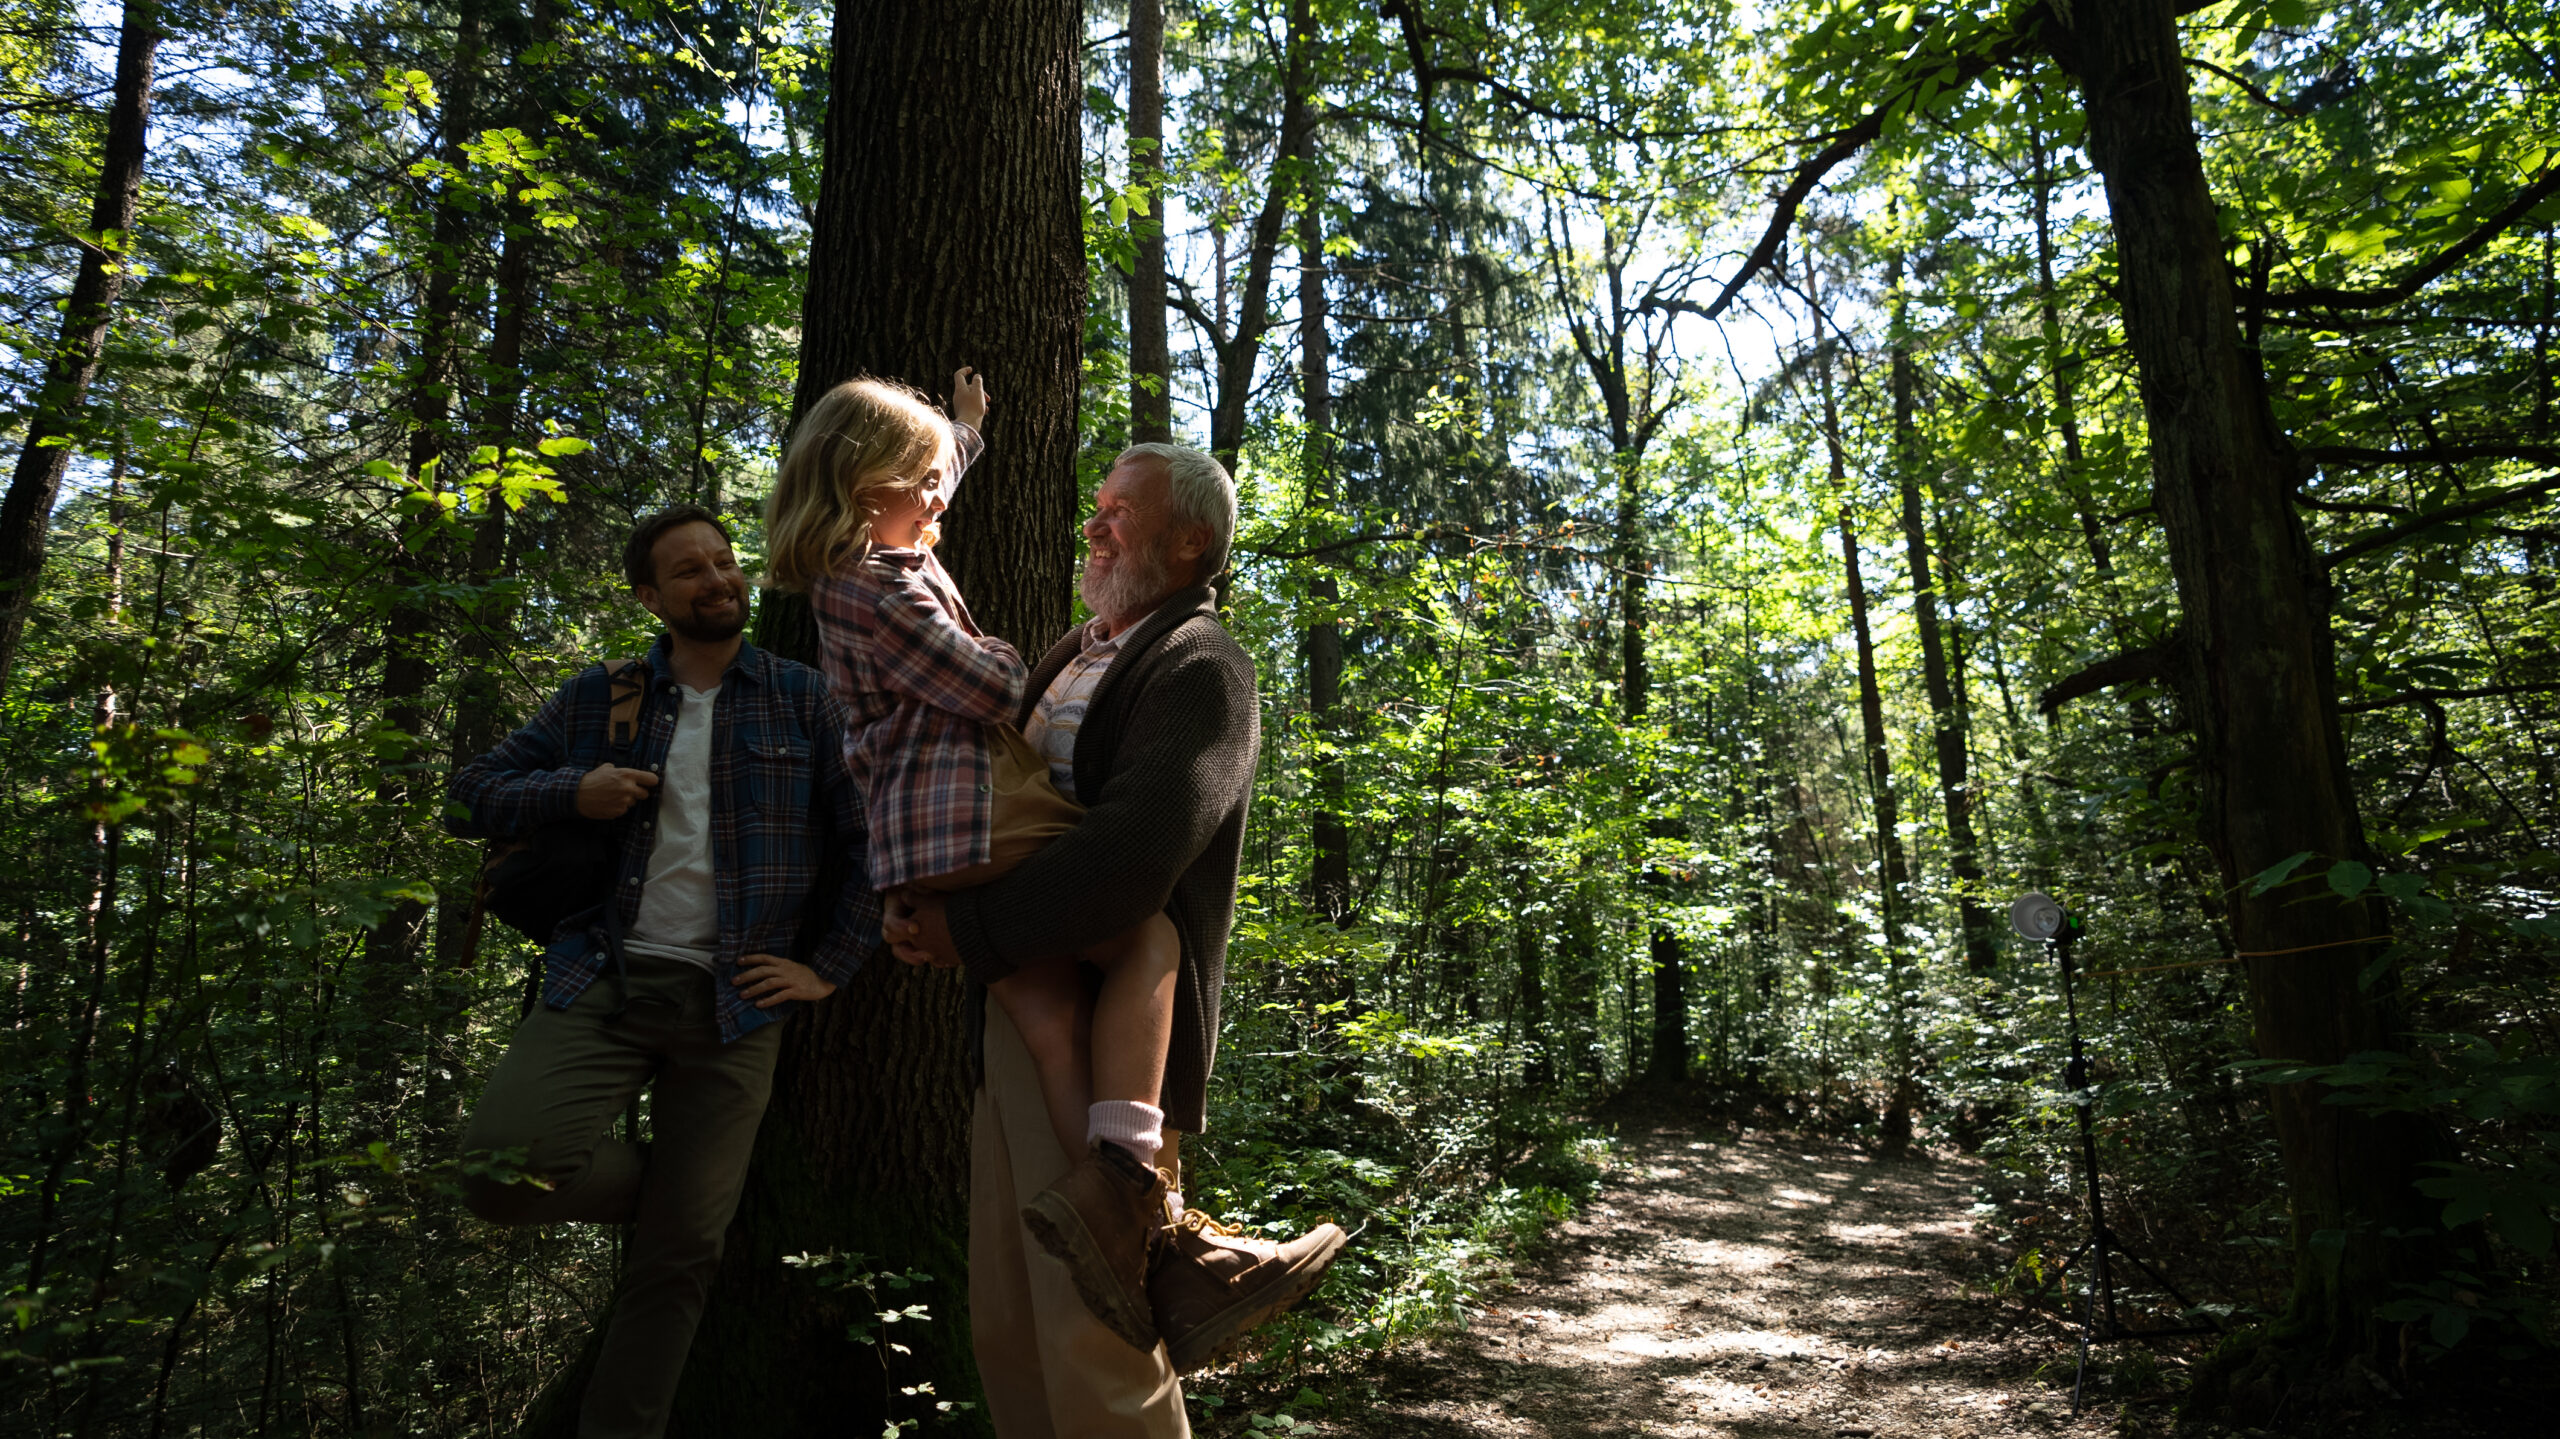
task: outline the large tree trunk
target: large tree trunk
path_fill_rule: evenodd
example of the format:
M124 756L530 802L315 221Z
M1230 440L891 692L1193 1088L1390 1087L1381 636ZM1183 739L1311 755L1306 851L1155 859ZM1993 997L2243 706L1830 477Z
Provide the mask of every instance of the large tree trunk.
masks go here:
M1068 0L1001 0L949 10L845 0L835 18L832 86L795 411L841 380L867 372L939 389L961 363L983 369L995 400L987 454L964 484L946 525L945 554L982 624L1035 654L1069 621L1076 511L1076 406L1085 287L1080 189L1081 13ZM927 1378L948 1398L973 1387L963 1283L969 1114L962 987L954 974L909 969L880 954L838 995L792 1023L721 1277L676 1406L683 1435L782 1436L878 1433L891 1418L932 1418L932 1401L895 1392ZM924 1270L934 1282L897 1300L927 1303L933 1319L888 1334L914 1351L905 1358L852 1345L843 1335L860 1297L821 1294L782 1258L805 1251L865 1254L879 1270ZM797 658L813 659L804 600L769 595L757 639Z
M1973 799L1969 776L1969 735L1940 621L1939 598L1922 504L1920 473L1926 456L1916 421L1917 379L1904 326L1905 303L1900 291L1904 258L1897 253L1891 261L1894 319L1890 382L1894 415L1895 463L1906 549L1913 588L1914 617L1922 652L1924 686L1931 709L1933 738L1948 845L1949 869L1956 895L1968 967L1979 974L1997 965L1994 920L1980 899L1983 878L1972 815Z
M1129 152L1132 185L1148 191L1151 221L1136 237L1134 262L1129 279L1130 440L1134 443L1171 441L1171 382L1166 300L1167 290L1163 145L1163 86L1164 0L1130 0L1129 66L1130 72Z
M2197 144L2171 0L2072 5L2051 33L2056 55L2082 83L2091 155L2104 180L2118 248L2126 332L2140 371L2155 491L2183 613L2173 679L2196 740L2200 835L2217 858L2246 972L2258 1050L2265 1057L2321 1065L2400 1042L2397 979L2388 969L2364 983L2388 922L2377 906L2284 888L2252 896L2248 878L2305 850L2333 862L2367 855L2337 718L2327 576L2289 501L2301 469L2274 420L2240 339L2222 239ZM2287 1327L2293 1342L2333 1358L2378 1348L2377 1306L2400 1284L2433 1279L2451 1258L2437 1210L2413 1186L2446 1146L2420 1115L2377 1115L2324 1102L2317 1085L2278 1085L2269 1093L2295 1217L2295 1293Z
M101 157L101 170L82 255L57 342L48 357L10 485L0 505L0 688L9 680L45 563L51 516L71 457L88 387L97 372L114 305L122 289L125 258L140 196L156 49L162 38L152 0L127 0L123 12L113 96Z

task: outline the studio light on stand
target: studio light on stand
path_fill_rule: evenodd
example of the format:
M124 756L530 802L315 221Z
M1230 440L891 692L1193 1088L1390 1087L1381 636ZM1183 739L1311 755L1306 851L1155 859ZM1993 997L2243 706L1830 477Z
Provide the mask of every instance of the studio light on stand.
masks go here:
M2072 1395L2072 1416L2080 1415L2090 1346L2130 1338L2154 1338L2218 1332L2218 1326L2209 1323L2160 1328L2133 1328L2119 1320L2114 1289L2114 1258L2121 1257L2170 1294L2185 1312L2194 1313L2194 1306L2165 1276L2118 1240L2105 1219L2092 1115L2096 1100L2077 1016L2073 965L2074 947L2087 931L2084 921L2038 890L2014 899L2010 911L2011 926L2022 938L2042 943L2058 964L2065 1001L2070 1054L2065 1073L2065 1089L2077 1119L2090 1228L2088 1236L2059 1266L2066 1281L2085 1254L2094 1261L2094 1281L2083 1288L2078 1333L2078 1361Z

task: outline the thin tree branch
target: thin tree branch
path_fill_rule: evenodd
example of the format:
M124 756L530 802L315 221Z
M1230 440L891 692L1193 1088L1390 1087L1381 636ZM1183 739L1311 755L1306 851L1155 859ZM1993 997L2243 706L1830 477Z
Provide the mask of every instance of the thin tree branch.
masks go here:
M2463 689L2424 689L2378 699L2343 703L2339 707L2341 713L2365 712L2394 706L2539 693L2560 692L2560 683L2527 683Z
M2327 559L2333 564L2387 548L2426 530L2481 514L2521 501L2538 497L2560 489L2560 477L2554 477L2417 516L2403 523L2372 532L2331 552Z
M2396 305L2412 297L2425 285L2452 270L2530 214L2544 200L2560 191L2560 164L2547 165L2542 175L2482 224L2394 284L2378 290L2348 290L2324 287L2266 296L2269 307L2298 310L2311 308L2374 309Z
M2526 444L2471 444L2467 443L2405 450L2389 450L2342 446L2311 446L2298 451L2304 458L2328 465L2356 468L2379 467L2402 464L2431 465L2485 459L2512 459L2560 467L2560 447Z
M2131 684L2160 683L2166 678L2168 652L2165 645L2153 645L2102 659L2040 692L2037 706L2051 721L2064 703L2108 688Z
M2037 28L2031 24L1993 44L1956 59L1951 73L1937 62L1944 57L1932 57L1925 73L1907 77L1883 102L1833 138L1822 150L1798 165L1788 184L1778 193L1768 226L1738 271L1700 315L1707 320L1719 318L1753 276L1773 262L1802 205L1828 174L1881 136L1887 124L1931 81L1940 81L1942 92L1960 89L2025 48L2025 38Z
M2277 100L2252 81L2215 63L2193 56L2186 56L2185 63L2190 67L2203 70L2226 80L2241 90L2258 103L2290 118L2298 120L2306 117L2307 111Z

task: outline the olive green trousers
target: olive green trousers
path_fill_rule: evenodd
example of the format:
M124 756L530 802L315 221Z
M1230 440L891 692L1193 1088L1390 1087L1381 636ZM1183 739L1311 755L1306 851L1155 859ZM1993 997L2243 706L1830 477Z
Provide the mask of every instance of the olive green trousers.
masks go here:
M634 955L629 960L629 999L620 1018L609 1018L621 986L611 974L598 978L566 1012L537 1005L527 1014L483 1094L463 1139L465 1162L495 1171L465 1177L465 1203L484 1220L512 1224L580 1221L631 1225L622 1285L580 1416L580 1439L658 1439L713 1282L770 1089L783 1026L770 1024L722 1044L712 1003L714 976L683 961ZM644 1147L612 1137L611 1124L644 1088L650 1089L650 1142Z

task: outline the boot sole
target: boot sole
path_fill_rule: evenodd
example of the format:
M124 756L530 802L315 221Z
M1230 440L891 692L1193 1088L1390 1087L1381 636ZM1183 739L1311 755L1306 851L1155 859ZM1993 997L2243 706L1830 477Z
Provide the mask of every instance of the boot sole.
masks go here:
M1216 1314L1167 1345L1172 1367L1179 1376L1210 1366L1234 1348L1252 1330L1290 1308L1315 1288L1346 1245L1348 1235L1336 1226L1328 1243L1312 1253L1283 1279Z
M1073 1206L1053 1190L1043 1190L1021 1213L1022 1222L1045 1253L1064 1264L1080 1298L1096 1319L1116 1336L1143 1352L1154 1349L1159 1341L1150 1313L1144 1306L1133 1303L1102 1257L1101 1247Z

